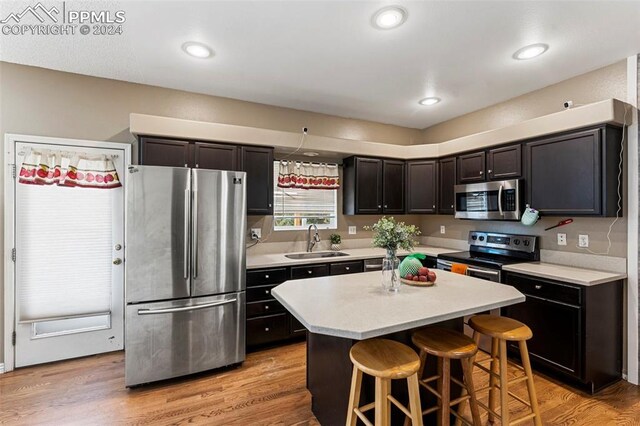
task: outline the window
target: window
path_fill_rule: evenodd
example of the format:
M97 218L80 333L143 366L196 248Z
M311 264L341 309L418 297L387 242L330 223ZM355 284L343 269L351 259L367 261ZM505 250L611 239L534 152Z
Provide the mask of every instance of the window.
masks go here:
M274 230L305 230L309 225L314 224L320 229L337 229L337 190L330 190L291 188L281 188L277 186L278 180L278 173L274 173ZM279 170L279 161L274 161L274 170Z

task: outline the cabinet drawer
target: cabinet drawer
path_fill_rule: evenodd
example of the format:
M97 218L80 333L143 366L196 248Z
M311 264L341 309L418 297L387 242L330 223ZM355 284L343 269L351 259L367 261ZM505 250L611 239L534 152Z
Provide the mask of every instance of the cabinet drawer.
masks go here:
M327 264L321 264L319 265L315 265L301 266L291 267L291 279L300 279L318 277L325 276L329 275L329 268Z
M270 315L278 313L285 312L285 308L276 300L271 300L267 301L246 303L246 312L247 318L255 317L259 316Z
M509 274L507 280L507 284L512 285L520 291L527 294L541 298L564 303L581 306L581 288L559 283L538 279L533 279L518 275Z
M292 336L305 335L307 331L307 330L301 322L296 319L293 315L289 315L290 319L290 335Z
M289 330L288 315L285 313L264 317L246 320L246 340L248 346L252 346L275 342L287 338Z
M247 296L247 302L254 302L272 300L274 299L271 294L271 290L278 285L272 285L268 286L263 286L247 288L246 292Z
M268 284L274 284L281 283L287 280L286 268L277 268L275 269L269 269L251 270L247 271L246 276L246 286L260 286Z
M337 275L363 272L363 265L362 261L355 261L353 262L344 262L334 263L330 264L330 275Z

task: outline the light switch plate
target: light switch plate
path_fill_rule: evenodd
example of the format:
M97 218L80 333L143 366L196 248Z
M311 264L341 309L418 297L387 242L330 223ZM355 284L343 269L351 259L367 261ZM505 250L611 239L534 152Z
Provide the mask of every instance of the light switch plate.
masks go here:
M565 233L558 233L557 236L557 244L559 245L566 246L567 244L567 238Z
M356 233L356 226L349 226L348 229L348 234L351 235L355 235Z
M440 232L441 234L445 234L446 230L444 225L441 225L440 228Z
M582 248L588 248L589 246L589 239L588 235L584 234L580 234L578 237L578 246Z

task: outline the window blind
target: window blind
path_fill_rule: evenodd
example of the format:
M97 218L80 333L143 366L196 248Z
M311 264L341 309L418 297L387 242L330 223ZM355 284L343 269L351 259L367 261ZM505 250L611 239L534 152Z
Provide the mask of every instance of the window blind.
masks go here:
M110 312L112 280L112 241L113 197L117 190L85 189L54 186L24 185L16 185L16 243L17 301L20 321L28 321Z

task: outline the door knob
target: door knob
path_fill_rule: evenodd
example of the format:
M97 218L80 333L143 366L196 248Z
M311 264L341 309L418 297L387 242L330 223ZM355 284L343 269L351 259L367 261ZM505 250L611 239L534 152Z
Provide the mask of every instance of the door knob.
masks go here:
M113 260L113 264L116 265L120 265L122 263L122 259L118 258L117 258Z
M121 244L116 244L114 248L115 248L116 251L118 251L122 249L122 248Z

